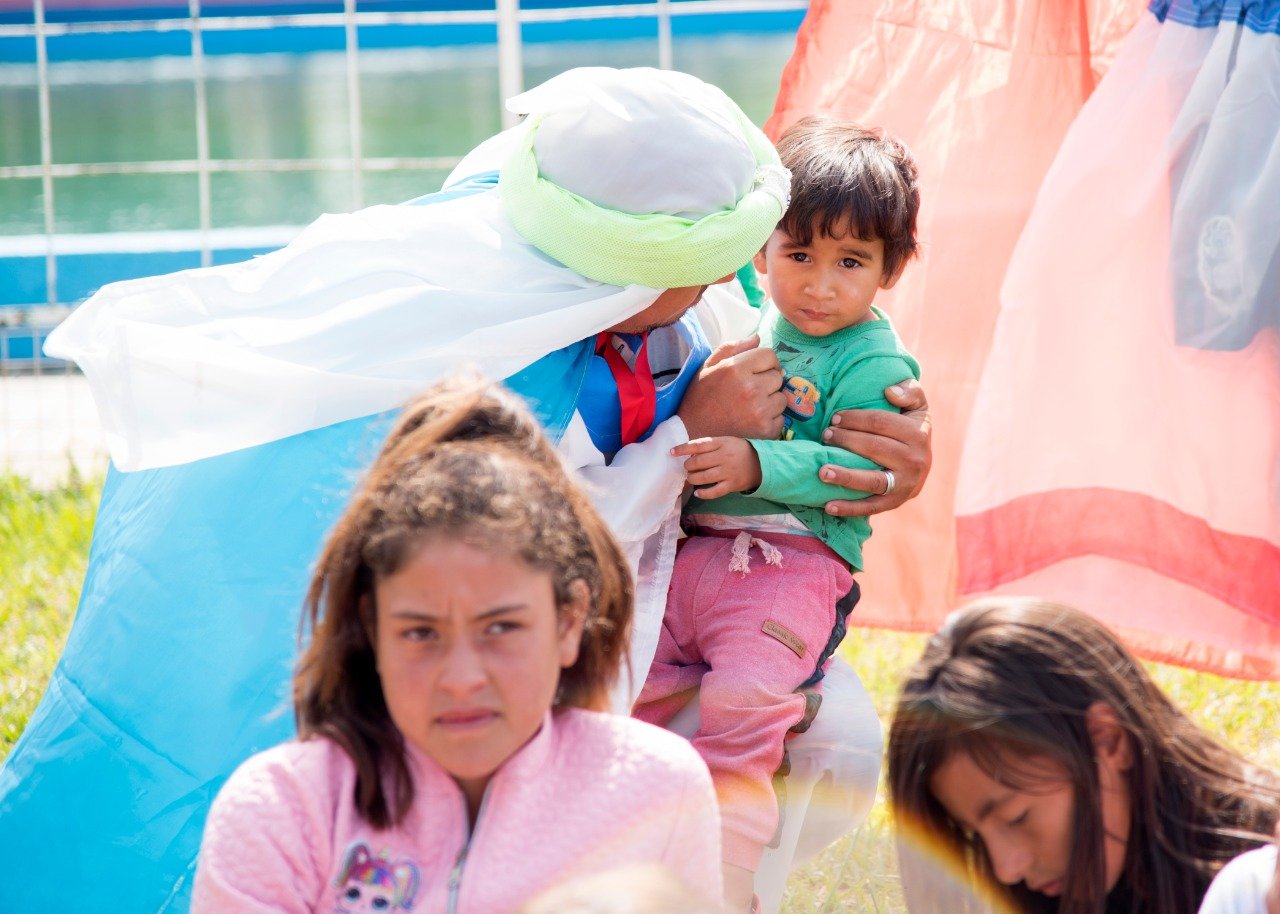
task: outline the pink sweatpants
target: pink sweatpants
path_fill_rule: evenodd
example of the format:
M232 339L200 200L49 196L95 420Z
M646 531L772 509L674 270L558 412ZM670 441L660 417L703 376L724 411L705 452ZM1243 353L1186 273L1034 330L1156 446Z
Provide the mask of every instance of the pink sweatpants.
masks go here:
M835 625L837 600L851 590L852 575L835 553L815 537L753 532L751 541L739 541L738 567L746 544L749 571L731 570L736 530L725 536L694 536L683 542L676 560L656 657L632 714L643 720L663 726L690 698L693 690L700 688L701 724L692 741L711 770L721 808L724 861L755 871L777 825L778 810L771 779L782 760L784 735L804 716L805 699L794 690L813 674ZM781 564L771 564L767 557L781 557Z

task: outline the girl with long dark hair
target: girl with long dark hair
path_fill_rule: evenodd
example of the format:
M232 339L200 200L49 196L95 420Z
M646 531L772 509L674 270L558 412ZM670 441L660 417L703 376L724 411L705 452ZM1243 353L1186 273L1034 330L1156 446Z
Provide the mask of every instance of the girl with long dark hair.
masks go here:
M1195 914L1211 880L1227 861L1270 840L1280 809L1280 778L1254 765L1194 723L1168 699L1111 631L1084 613L1065 606L1025 599L982 601L952 615L910 671L901 692L888 738L888 778L899 835L904 887L911 913L993 908L1016 912ZM938 879L938 861L951 864L959 879ZM973 892L962 901L953 896L958 886Z

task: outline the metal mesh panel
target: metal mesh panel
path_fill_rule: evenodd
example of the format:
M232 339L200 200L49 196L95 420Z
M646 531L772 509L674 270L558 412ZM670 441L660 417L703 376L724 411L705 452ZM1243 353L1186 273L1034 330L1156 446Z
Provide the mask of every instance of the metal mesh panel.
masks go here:
M513 122L499 100L522 91L525 67L521 27L617 20L647 19L655 28L653 64L669 68L673 64L672 19L738 12L804 10L804 0L656 0L608 5L521 9L518 0L497 0L490 10L374 11L358 9L358 0L343 0L340 11L271 15L211 15L206 0L187 0L186 16L90 21L49 21L44 0L34 0L31 23L0 23L0 39L30 39L34 42L40 163L0 164L0 188L39 181L42 233L18 237L0 232L0 259L19 256L32 277L42 259L43 282L32 281L33 300L0 299L0 469L49 480L64 474L69 460L90 471L101 467L105 454L90 397L75 369L40 356L43 337L69 309L89 292L74 260L100 245L104 251L121 250L122 261L153 233L137 232L116 244L124 236L69 234L58 229L74 196L58 188L88 179L126 180L131 176L149 176L152 183L177 182L170 192L182 195L192 180L195 218L190 231L153 234L182 235L199 260L178 266L209 266L239 244L237 230L217 223L219 182L253 181L255 176L340 176L350 181L350 195L328 205L351 209L368 205L371 185L408 173L439 174L453 167L466 147L438 155L370 155L365 134L366 107L362 104L362 31L394 27L487 27L496 35L497 94L489 101L501 114L502 127ZM194 156L98 162L87 156L55 157L54 140L69 128L51 101L50 42L93 36L142 37L170 34L180 42L183 32L189 37L190 84L194 99ZM209 42L232 33L266 29L341 30L344 62L347 154L240 156L214 155L211 137ZM284 242L267 231L260 234L274 246ZM0 274L0 293L9 280Z

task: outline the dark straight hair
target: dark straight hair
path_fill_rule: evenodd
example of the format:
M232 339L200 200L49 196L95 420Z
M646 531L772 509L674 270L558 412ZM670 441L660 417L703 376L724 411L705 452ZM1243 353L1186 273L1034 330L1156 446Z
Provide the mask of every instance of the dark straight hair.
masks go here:
M912 914L936 910L937 900L914 887L935 884L922 870L927 864L908 843L932 845L963 868L980 890L1005 899L1015 911L1087 914L1121 909L1169 914L1195 914L1211 879L1228 859L1270 840L1280 809L1280 780L1205 732L1172 703L1110 630L1083 612L1065 606L1029 599L985 600L953 613L909 672L898 699L888 739L888 782L899 833L904 887ZM1027 758L1053 761L1074 792L1072 838L1065 890L1057 901L1019 886L998 889L982 841L959 826L933 796L929 783L940 766L962 752L993 778L1017 790L1033 791L1046 780L1024 763ZM1105 886L1104 839L1097 765L1085 714L1097 701L1109 706L1131 743L1132 765L1129 771L1130 825L1120 889L1109 901Z

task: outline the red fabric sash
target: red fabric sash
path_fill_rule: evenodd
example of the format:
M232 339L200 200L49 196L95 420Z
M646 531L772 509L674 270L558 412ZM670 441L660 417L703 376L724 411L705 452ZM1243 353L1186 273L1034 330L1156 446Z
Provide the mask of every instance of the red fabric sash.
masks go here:
M647 334L642 335L641 343L634 360L634 368L630 367L612 341L613 334L605 330L596 336L596 352L603 356L611 372L617 387L621 414L620 427L622 442L624 446L635 442L648 432L654 420L656 409L656 390L647 355Z

